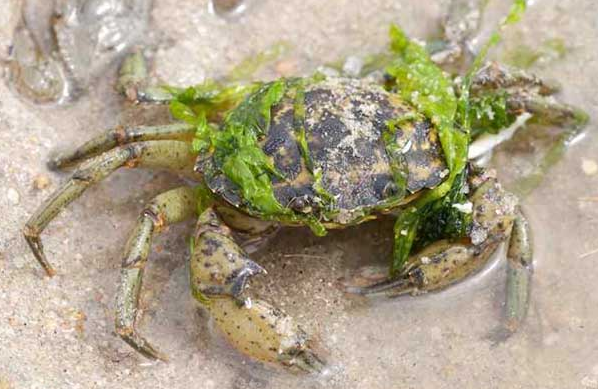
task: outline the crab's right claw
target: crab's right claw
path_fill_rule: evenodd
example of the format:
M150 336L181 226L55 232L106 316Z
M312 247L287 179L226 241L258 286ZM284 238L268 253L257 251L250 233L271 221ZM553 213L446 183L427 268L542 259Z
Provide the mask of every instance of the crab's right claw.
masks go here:
M442 289L460 280L477 269L483 266L497 246L498 241L489 242L481 248L470 244L466 241L459 241L451 242L447 240L441 240L431 244L416 254L409 258L403 270L398 276L393 278L387 277L379 281L383 275L380 271L367 276L376 281L365 286L349 285L345 288L347 292L365 295L385 295L389 297L393 297L409 293L414 294Z

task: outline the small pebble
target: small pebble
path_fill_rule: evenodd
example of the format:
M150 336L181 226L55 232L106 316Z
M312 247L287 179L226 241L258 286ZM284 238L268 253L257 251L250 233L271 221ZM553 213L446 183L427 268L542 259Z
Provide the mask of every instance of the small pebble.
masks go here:
M28 259L22 256L15 256L12 260L13 265L18 269L22 269L28 261Z
M569 323L571 327L575 329L582 328L583 326L583 320L579 317L574 316L569 319Z
M585 376L581 381L581 385L585 388L587 388L598 389L598 379L589 376Z
M284 60L279 62L278 62L275 67L275 71L281 76L287 77L293 75L297 73L297 65L296 61L292 60Z
M323 74L324 76L329 77L337 77L339 76L339 72L335 69L327 66L319 66L317 69L317 71Z
M244 11L245 7L244 0L212 0L212 6L215 11L220 15L224 16L228 14L239 13Z
M16 189L12 188L8 188L7 193L7 197L10 203L14 205L15 205L19 204L20 200L20 196Z
M582 161L581 167L584 173L589 176L595 175L598 171L598 165L595 160L587 159L583 158Z
M10 383L7 378L0 377L0 389L11 389L12 387Z
M36 176L33 180L33 184L34 188L38 190L42 190L50 186L50 180L48 176L41 174Z
M363 61L360 57L354 56L349 56L346 60L343 66L343 72L348 75L353 77L357 77L360 73L363 66Z
M442 329L439 327L435 326L430 329L430 335L432 340L438 341L442 339L443 337L442 333Z
M546 335L543 341L543 344L547 346L553 346L559 342L560 341L560 337L557 333L553 332Z

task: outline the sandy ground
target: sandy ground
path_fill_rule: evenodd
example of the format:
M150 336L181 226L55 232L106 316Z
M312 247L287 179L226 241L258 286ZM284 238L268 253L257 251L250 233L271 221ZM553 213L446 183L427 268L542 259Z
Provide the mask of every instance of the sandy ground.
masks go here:
M284 231L253 257L267 268L270 276L255 281L253 289L295 316L311 332L317 335L331 365L328 373L318 377L299 376L260 366L242 358L220 340L188 292L186 238L192 224L175 225L155 241L142 296L145 315L139 329L172 358L169 363L150 362L130 349L113 332L113 308L121 252L127 234L144 202L164 189L174 187L179 181L165 173L120 171L86 193L55 220L43 234L46 250L59 275L48 280L35 262L19 232L27 217L67 176L46 170L44 162L53 150L70 147L119 122L164 120L160 115L127 109L113 90L114 72L109 73L75 104L63 107L34 107L18 99L0 82L0 211L0 389L43 388L287 388L291 387L374 388L598 388L598 296L596 292L598 251L598 174L592 168L598 160L594 120L587 133L552 171L551 176L523 203L535 232L536 267L532 303L527 325L508 342L496 345L488 338L499 321L504 291L504 269L499 265L470 280L439 294L394 300L366 300L341 294L335 283L362 264L385 261L391 249L390 221L377 222L317 239L305 230ZM208 13L205 1L157 0L153 15L153 36L158 43L153 76L183 85L223 74L244 57L285 39L293 48L286 58L265 72L300 73L347 55L372 53L384 48L388 23L397 22L415 36L424 38L434 32L443 8L435 2L377 0L373 1L254 0L245 16L229 23ZM534 67L537 74L562 81L562 99L586 109L593 118L598 115L598 53L595 49L598 36L598 11L593 0L564 1L536 0L521 23L509 32L502 51L523 43L533 46L555 36L565 39L569 49L565 57ZM523 171L534 149L534 144L504 148L494 160L506 182ZM8 52L18 0L0 1L0 53ZM524 162L511 164L513 154Z

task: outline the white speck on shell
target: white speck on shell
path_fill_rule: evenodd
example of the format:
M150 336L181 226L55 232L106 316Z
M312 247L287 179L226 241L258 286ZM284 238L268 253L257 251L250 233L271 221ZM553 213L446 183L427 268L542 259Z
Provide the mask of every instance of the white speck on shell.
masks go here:
M412 145L412 141L409 139L403 147L402 146L401 153L404 154L405 154L411 149Z
M458 203L452 204L452 207L463 213L467 214L471 214L473 210L473 204L470 202L467 202L463 203Z

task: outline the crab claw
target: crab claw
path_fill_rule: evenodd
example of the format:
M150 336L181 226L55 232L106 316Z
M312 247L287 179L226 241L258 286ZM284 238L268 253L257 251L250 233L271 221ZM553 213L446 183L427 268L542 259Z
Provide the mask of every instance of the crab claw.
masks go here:
M385 277L381 282L382 274L368 274L367 278L377 280L365 286L356 286L350 285L345 288L347 292L365 295L375 295L382 294L392 297L402 295L407 293L416 294L434 290L439 290L460 280L464 277L482 266L496 247L497 242L492 242L482 250L466 241L462 242L452 242L445 240L441 240L430 245L409 259L403 271L398 277L392 278Z
M403 274L397 278L388 278L388 268L376 268L368 266L362 269L354 276L350 280L342 281L342 286L347 293L363 295L378 295L383 294L392 297L418 290L418 283L411 279L408 274Z
M191 258L190 268L192 289L195 297L209 312L214 320L215 325L232 346L252 358L266 363L279 364L310 372L317 372L323 370L324 362L312 348L308 335L291 317L279 309L261 300L253 300L249 297L245 297L245 291L249 278L259 274L265 274L266 270L251 260L233 238L231 231L211 208L201 214L198 221Z
M249 356L266 363L277 363L307 372L321 372L326 363L312 348L307 334L292 318L282 311L263 301L247 299L241 303L234 299L224 297L222 298L213 298L205 305L214 319L216 325L229 342L239 350Z

